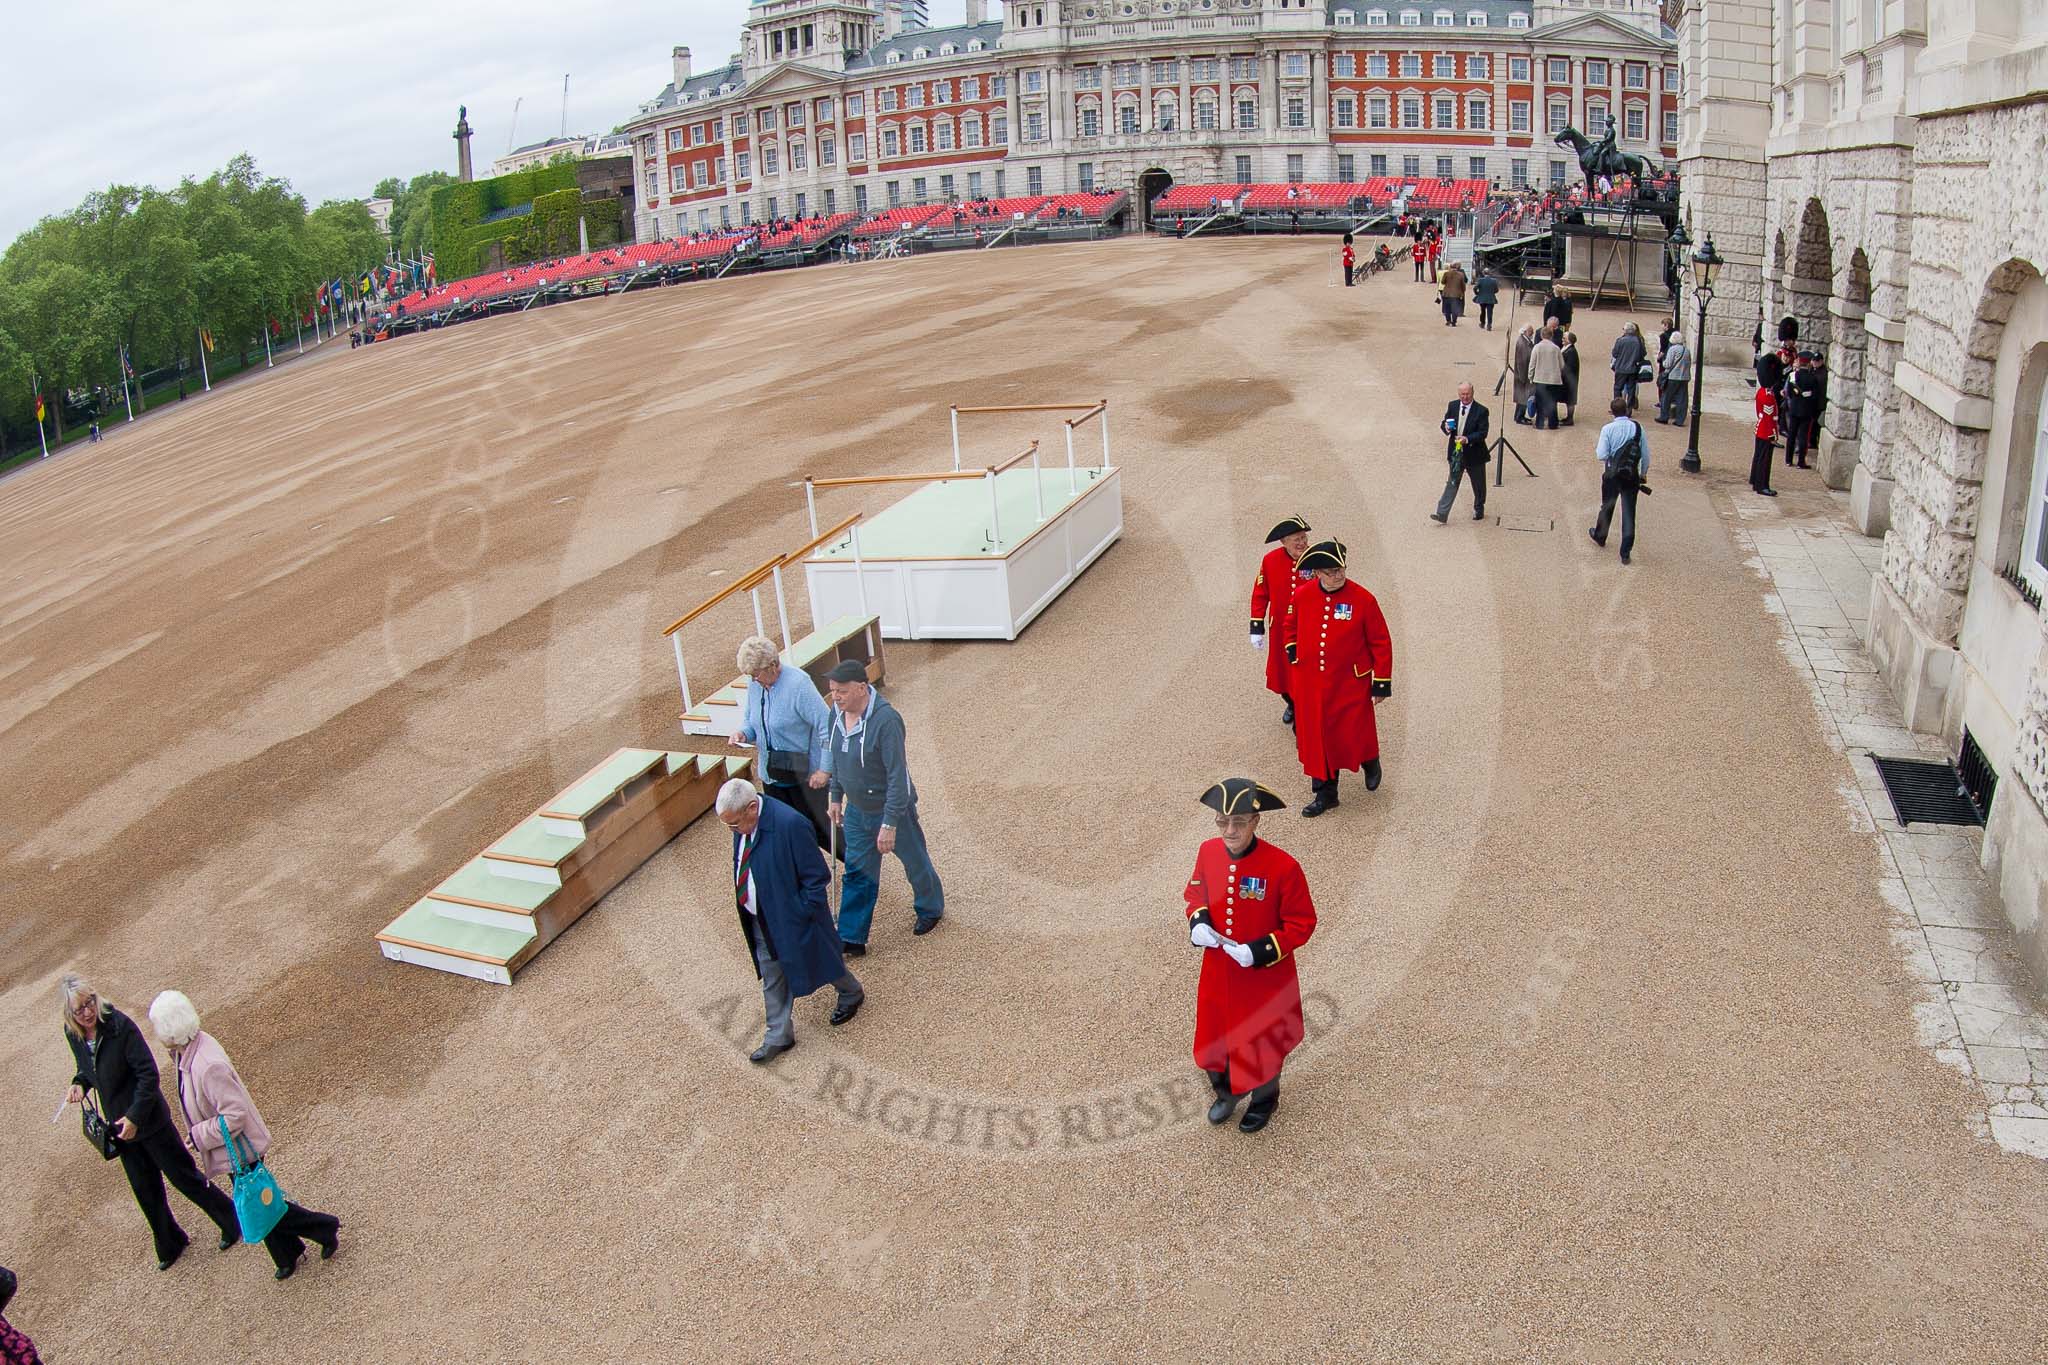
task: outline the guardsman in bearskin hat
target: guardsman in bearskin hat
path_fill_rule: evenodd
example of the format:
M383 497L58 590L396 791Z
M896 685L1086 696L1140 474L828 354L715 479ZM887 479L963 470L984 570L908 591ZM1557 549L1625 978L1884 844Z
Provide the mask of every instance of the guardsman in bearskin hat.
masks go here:
M1338 774L1362 767L1368 791L1378 788L1381 778L1375 706L1392 693L1392 644L1386 621L1373 594L1346 577L1347 552L1342 544L1330 539L1308 548L1296 566L1316 576L1297 590L1283 624L1283 648L1292 667L1290 682L1297 704L1295 730L1299 758L1315 789L1312 801L1301 810L1305 817L1315 817L1338 806Z
M1250 609L1250 638L1253 649L1266 649L1266 687L1282 697L1285 706L1281 723L1290 725L1294 719L1294 706L1288 679L1290 665L1277 641L1268 649L1268 615L1276 627L1285 614L1295 591L1313 576L1296 565L1308 545L1309 524L1297 514L1280 522L1270 531L1265 543L1274 547L1265 553L1251 594Z
M1204 950L1198 989L1193 1058L1208 1075L1217 1098L1207 1114L1211 1124L1225 1123L1248 1094L1250 1101L1238 1127L1247 1134L1264 1128L1277 1107L1282 1063L1306 1035L1293 953L1314 933L1316 913L1304 874L1295 858L1256 836L1262 811L1285 808L1279 796L1250 779L1232 778L1212 786L1200 799L1215 812L1219 837L1203 841L1185 895L1192 944Z

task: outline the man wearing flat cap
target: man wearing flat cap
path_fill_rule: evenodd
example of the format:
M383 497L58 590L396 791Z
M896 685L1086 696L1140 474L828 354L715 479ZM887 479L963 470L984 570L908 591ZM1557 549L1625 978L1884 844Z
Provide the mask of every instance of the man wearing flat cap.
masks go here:
M1306 1036L1294 954L1315 932L1316 912L1302 869L1293 857L1257 837L1261 811L1285 808L1279 796L1250 779L1232 778L1212 786L1200 800L1214 811L1219 836L1202 842L1185 897L1191 944L1204 950L1198 988L1193 1058L1209 1077L1216 1098L1207 1116L1212 1125L1227 1122L1242 1099L1250 1098L1239 1129L1250 1134L1264 1128L1277 1108L1281 1068L1286 1057Z
M928 853L917 810L917 794L907 771L905 725L899 713L870 685L864 664L845 659L826 673L834 713L829 734L831 757L828 793L830 818L844 830L845 874L837 928L846 955L861 956L866 950L883 855L894 852L905 868L913 892L914 934L922 936L937 926L944 914L943 888Z
M1298 514L1281 521L1270 531L1265 543L1273 547L1265 553L1251 594L1250 611L1250 638L1253 649L1266 651L1266 689L1282 697L1284 705L1282 724L1291 724L1294 719L1294 706L1288 678L1290 666L1277 641L1269 642L1268 617L1277 629L1295 591L1313 576L1296 565L1308 546L1310 526Z
M1392 693L1392 648L1389 630L1375 596L1346 576L1347 551L1341 543L1330 539L1308 548L1298 564L1316 577L1298 589L1283 624L1283 645L1293 669L1291 677L1297 703L1295 731L1299 758L1314 787L1313 799L1301 810L1304 817L1315 817L1338 806L1338 776L1342 771L1362 768L1368 791L1377 789L1381 779L1375 706Z

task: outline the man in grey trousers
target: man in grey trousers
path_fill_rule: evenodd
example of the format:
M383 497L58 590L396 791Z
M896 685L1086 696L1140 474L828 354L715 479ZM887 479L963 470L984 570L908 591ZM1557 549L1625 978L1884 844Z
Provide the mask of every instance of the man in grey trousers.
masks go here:
M1665 382L1660 392L1656 422L1683 426L1687 419L1687 403L1692 359L1682 334L1674 333L1662 359L1662 366Z

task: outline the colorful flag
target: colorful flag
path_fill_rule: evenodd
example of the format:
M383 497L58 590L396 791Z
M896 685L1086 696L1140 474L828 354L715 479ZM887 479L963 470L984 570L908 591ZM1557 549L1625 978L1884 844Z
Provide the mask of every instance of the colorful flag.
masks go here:
M37 393L35 403L35 415L39 425L45 418L45 403L42 395Z
M209 354L215 349L213 337L208 329L201 329L200 338L205 349Z

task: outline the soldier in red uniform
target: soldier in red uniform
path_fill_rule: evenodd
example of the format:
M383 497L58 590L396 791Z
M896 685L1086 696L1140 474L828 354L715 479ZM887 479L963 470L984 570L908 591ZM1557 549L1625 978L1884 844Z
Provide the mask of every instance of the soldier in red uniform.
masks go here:
M1314 572L1317 579L1298 588L1283 626L1283 647L1292 668L1290 682L1298 701L1295 729L1299 758L1315 789L1312 801L1301 810L1304 817L1314 817L1338 806L1338 775L1344 770L1362 768L1368 791L1377 789L1381 779L1375 709L1379 701L1391 696L1392 646L1386 621L1373 594L1345 577L1346 549L1333 539L1313 546L1298 560L1297 569Z
M1212 1125L1228 1121L1242 1097L1250 1096L1239 1130L1250 1134L1264 1128L1277 1108L1281 1065L1306 1034L1293 953L1313 935L1316 911L1303 873L1295 858L1257 837L1260 811L1285 808L1281 798L1251 779L1232 778L1211 787L1200 800L1215 812L1220 837L1203 841L1185 895L1191 943L1205 950L1199 979L1193 1057L1208 1075L1217 1098L1207 1114Z
M1291 603L1295 591L1313 576L1296 566L1308 545L1309 525L1299 515L1282 520L1270 531L1265 543L1275 546L1264 555L1250 598L1250 641L1254 650L1267 649L1269 614L1276 629ZM1294 708L1288 680L1290 668L1283 649L1276 647L1267 651L1266 688L1284 698L1282 724L1293 724Z

